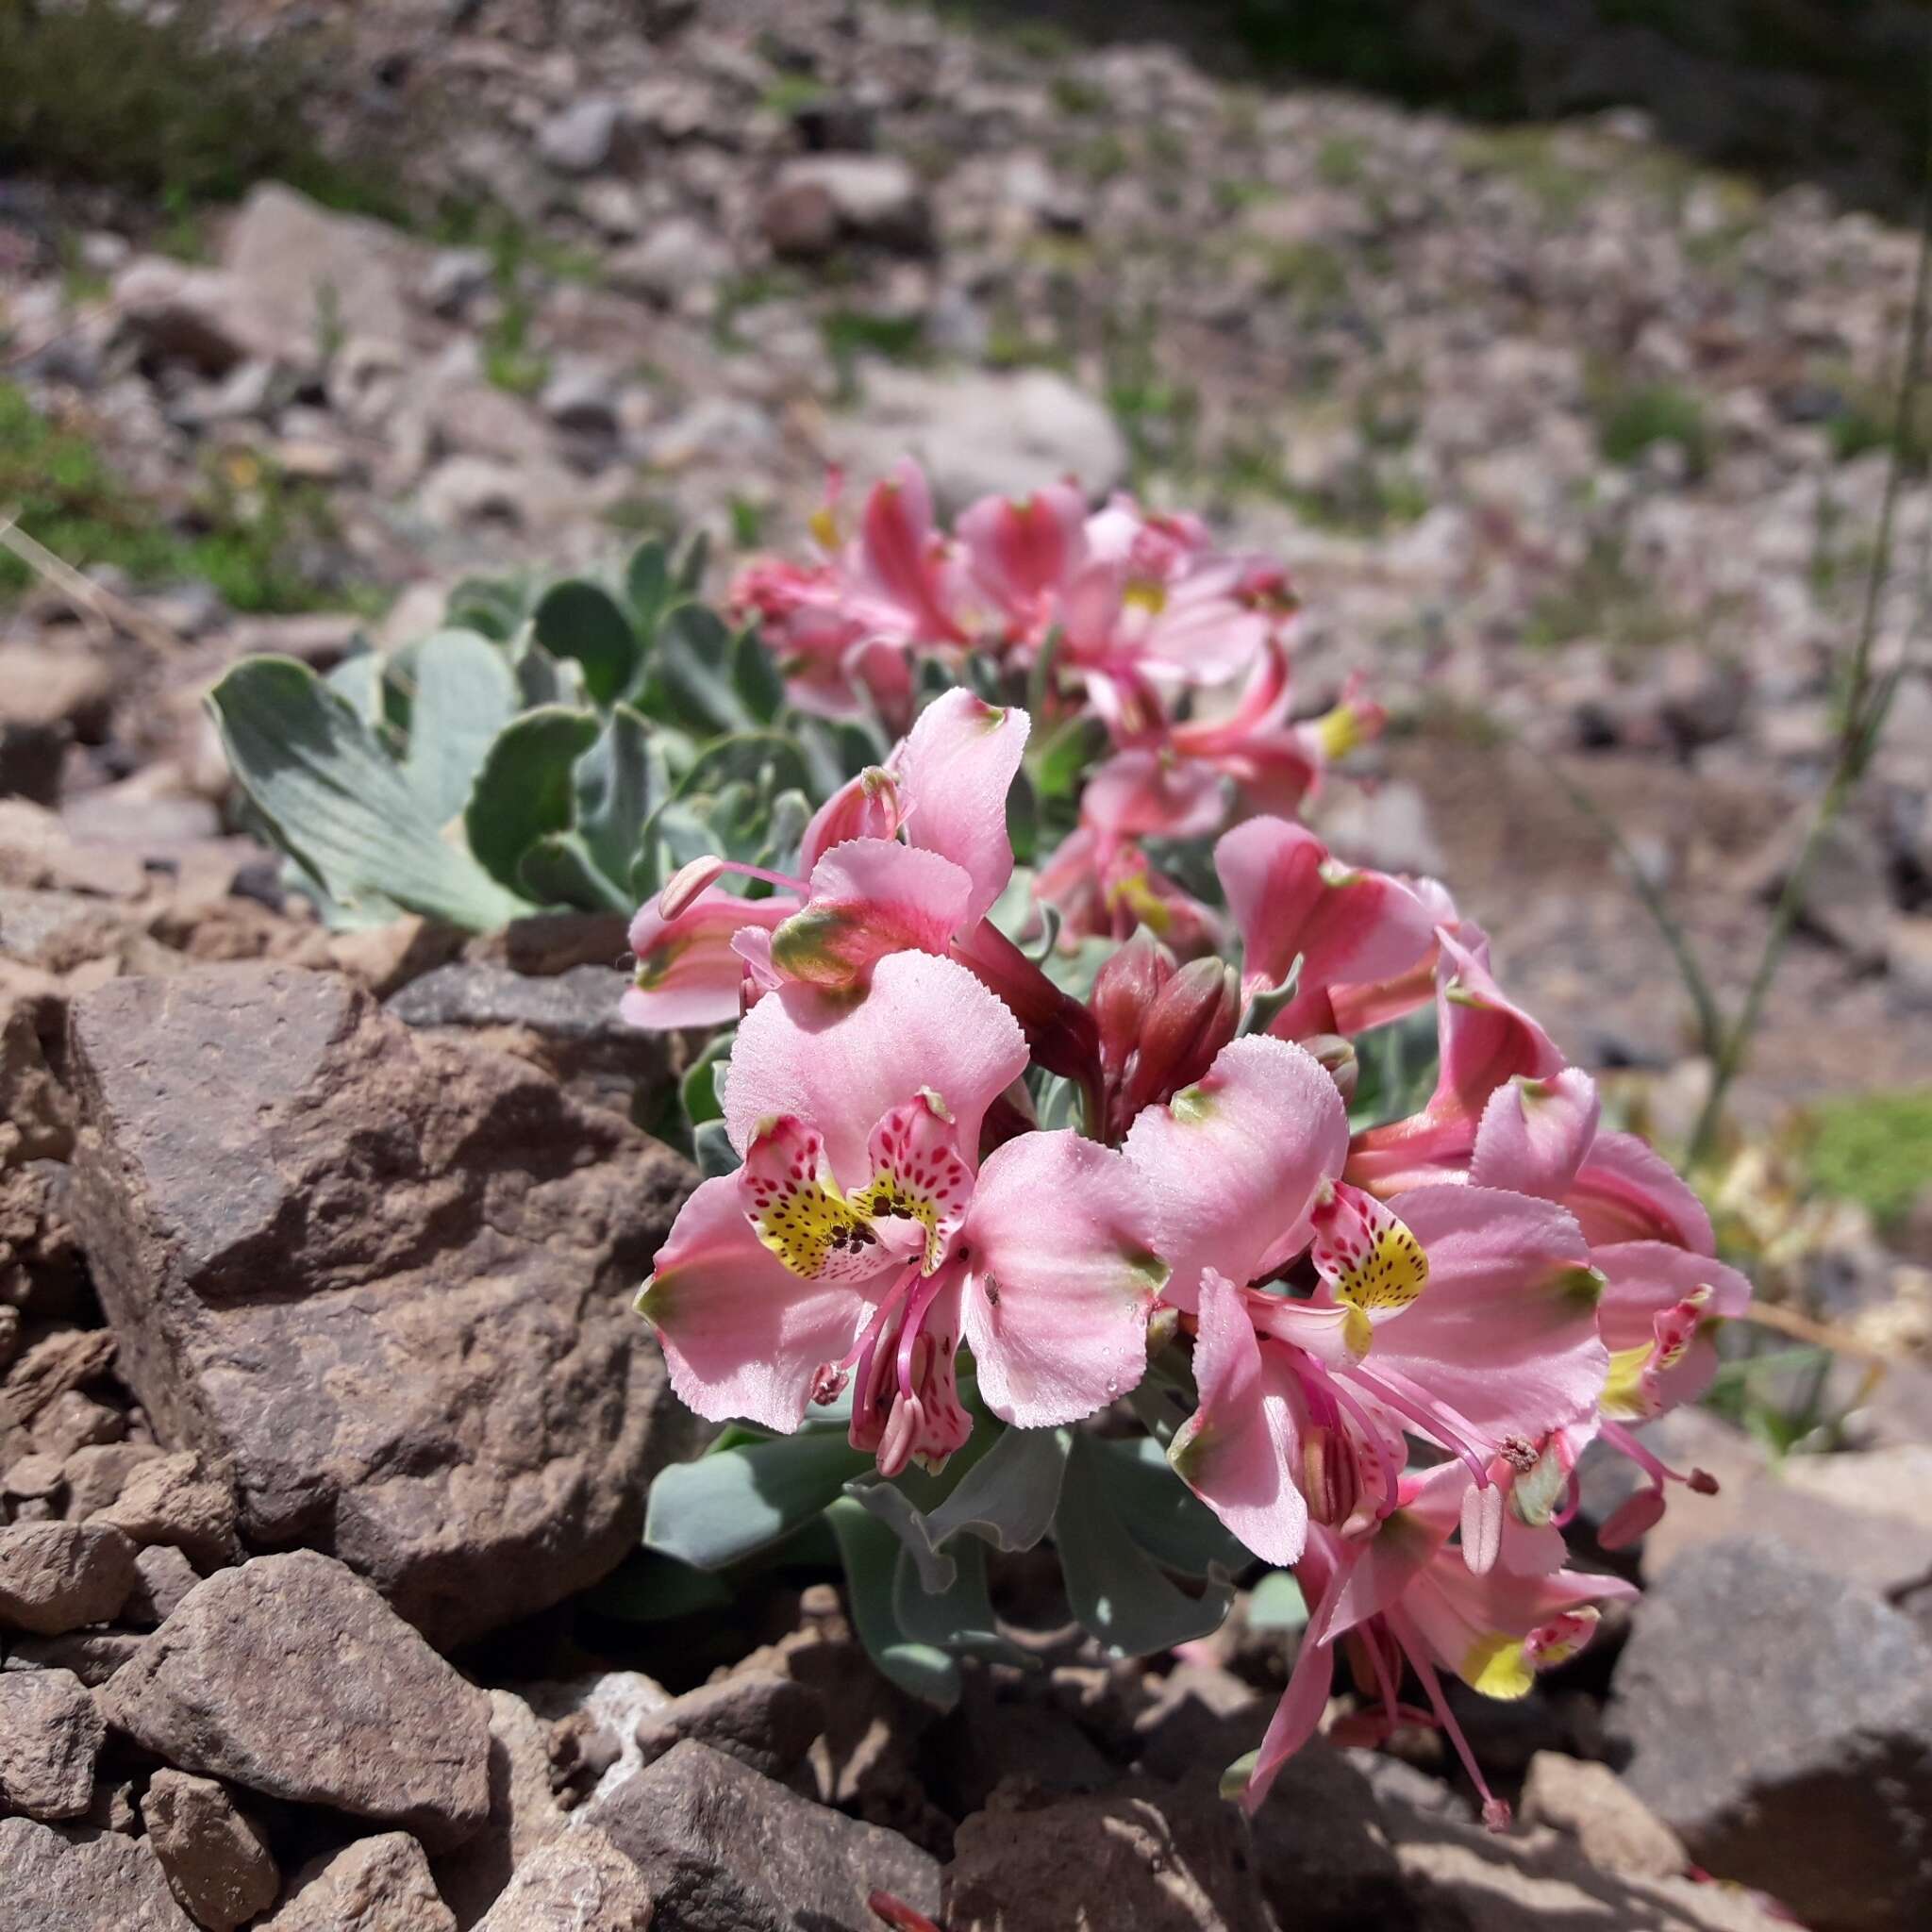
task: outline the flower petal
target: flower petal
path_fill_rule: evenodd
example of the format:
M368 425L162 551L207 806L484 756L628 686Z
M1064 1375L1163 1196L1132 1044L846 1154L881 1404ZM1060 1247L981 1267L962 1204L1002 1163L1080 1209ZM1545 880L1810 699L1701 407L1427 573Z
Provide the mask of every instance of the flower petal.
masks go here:
M704 1181L686 1203L658 1257L655 1273L639 1298L638 1307L657 1328L674 1389L688 1407L710 1420L743 1419L782 1433L798 1427L820 1366L846 1357L874 1304L853 1286L809 1281L791 1272L762 1245L743 1214L737 1174Z
M1626 1132L1598 1134L1563 1202L1577 1218L1591 1244L1656 1239L1707 1256L1715 1253L1715 1238L1708 1213L1689 1185L1640 1137Z
M985 1108L1028 1063L1024 1035L1005 1006L962 967L950 960L909 951L879 959L868 992L857 1000L790 983L760 1000L739 1027L724 1104L731 1144L743 1152L763 1118L793 1113L823 1133L834 1174L848 1190L872 1180L868 1141L877 1121L927 1088L939 1095L954 1118L961 1150L974 1151Z
M1167 1457L1174 1470L1243 1544L1274 1566L1298 1563L1307 1539L1307 1507L1290 1473L1299 1467L1298 1435L1291 1388L1295 1375L1285 1352L1271 1345L1265 1352L1249 1320L1242 1295L1226 1278L1209 1268L1203 1275L1198 1297L1198 1328L1193 1364L1200 1404L1174 1436Z
M1306 1241L1317 1190L1339 1174L1347 1150L1347 1118L1335 1084L1322 1065L1300 1047L1263 1036L1250 1036L1224 1048L1204 1078L1162 1107L1142 1110L1130 1129L1123 1151L1144 1176L1158 1206L1161 1250L1174 1269L1165 1298L1184 1308L1193 1307L1203 1269L1212 1267L1240 1287L1261 1279Z
M873 1226L874 1214L841 1196L825 1160L823 1136L794 1116L779 1116L759 1124L737 1176L743 1211L762 1244L793 1273L809 1279L850 1282L867 1279L907 1259L918 1231L895 1225L887 1216L883 1226Z
M1390 1205L1427 1253L1428 1287L1399 1318L1376 1328L1366 1370L1371 1378L1388 1376L1446 1406L1495 1444L1515 1437L1533 1446L1553 1431L1592 1414L1607 1371L1607 1354L1597 1333L1597 1307L1603 1285L1573 1216L1552 1204L1498 1190L1441 1185L1397 1195Z
M1594 1082L1581 1069L1566 1068L1545 1080L1518 1075L1497 1088L1484 1110L1476 1135L1470 1173L1472 1184L1505 1189L1558 1202L1564 1201L1596 1136L1600 1106Z
M904 950L943 953L954 932L966 919L973 883L958 866L936 854L884 839L853 838L830 849L812 869L808 901L773 932L773 962L786 976L831 991L861 985L879 958Z
M659 916L654 900L641 908L631 923L629 941L637 959L637 981L620 999L620 1014L628 1024L653 1030L729 1024L739 1018L743 962L732 948L733 935L748 926L769 931L798 909L798 901L786 895L748 900L713 886L670 922Z
M1136 1169L1120 1154L1070 1131L1026 1133L995 1150L984 1166L955 1250L971 1272L963 1310L966 1338L974 1352L981 1395L994 1412L1023 1427L1055 1426L1080 1420L1137 1385L1145 1369L1147 1320L1168 1271L1156 1251L1154 1207Z
M965 918L969 923L984 916L1011 877L1013 858L1007 824L1007 797L1025 747L1032 721L1022 708L991 707L967 690L949 690L925 709L895 754L891 765L900 783L904 830L912 845L941 854L963 869L973 883Z

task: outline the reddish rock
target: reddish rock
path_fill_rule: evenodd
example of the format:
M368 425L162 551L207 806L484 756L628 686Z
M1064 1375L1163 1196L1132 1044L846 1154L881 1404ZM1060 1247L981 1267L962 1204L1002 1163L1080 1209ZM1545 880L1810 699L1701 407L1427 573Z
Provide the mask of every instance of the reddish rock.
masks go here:
M92 1697L77 1678L64 1671L43 1670L0 1674L0 1808L45 1821L77 1818L87 1813L92 1801L94 1769L104 1740L105 1726Z
M176 1899L207 1932L230 1932L274 1904L280 1890L280 1874L262 1828L239 1808L220 1782L164 1768L154 1775L141 1807L147 1836Z
M111 1619L119 1612L136 1583L135 1547L125 1535L110 1526L55 1522L35 1522L0 1529L0 1628L9 1627L44 1636L55 1636Z

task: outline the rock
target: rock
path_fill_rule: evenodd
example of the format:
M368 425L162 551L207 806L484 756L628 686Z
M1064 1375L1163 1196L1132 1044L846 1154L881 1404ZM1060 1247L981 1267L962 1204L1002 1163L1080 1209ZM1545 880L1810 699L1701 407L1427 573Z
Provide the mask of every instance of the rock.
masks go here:
M574 176L594 174L611 160L625 125L623 104L608 97L591 96L579 100L546 121L538 133L537 149L543 161L555 171Z
M135 1626L153 1628L167 1619L201 1579L193 1567L178 1548L163 1544L142 1549L136 1557L137 1581L120 1615Z
M114 278L112 296L118 322L144 352L164 362L187 363L207 376L219 377L267 345L253 340L235 303L232 283L218 271L155 257L142 257L127 264Z
M1414 1910L1389 1837L1382 1793L1353 1757L1315 1739L1285 1764L1251 1827L1257 1884L1283 1924L1299 1932L1353 1932L1361 1927L1414 1924ZM1407 1772L1411 1768L1377 1753L1373 1762Z
M103 1374L116 1357L116 1338L109 1330L72 1328L51 1333L13 1362L0 1387L0 1430L29 1424L53 1399Z
M284 1900L272 1914L258 1922L258 1932L456 1932L456 1920L438 1895L422 1845L405 1833L395 1832L360 1840L310 1862L296 1874Z
M710 291L731 270L734 258L729 245L712 228L681 215L654 226L641 240L612 254L606 265L606 276L613 288L674 306L689 306L699 293Z
M12 1643L5 1671L58 1670L69 1672L90 1689L104 1685L144 1648L146 1638L139 1633L108 1630L89 1630L50 1637L26 1637Z
M92 1797L94 1770L105 1738L105 1726L92 1696L76 1677L61 1670L0 1674L0 1811L17 1812L44 1821L76 1818L87 1813Z
M0 1493L10 1499L47 1500L57 1498L63 1489L62 1459L57 1456L36 1453L21 1457L9 1466L0 1483Z
M1610 1731L1629 1750L1628 1787L1682 1838L1698 1865L1770 1892L1820 1932L1858 1932L1922 1922L1932 1913L1932 1850L1923 1822L1932 1811L1932 1652L1907 1616L1828 1570L1807 1567L1776 1543L1741 1539L1690 1551L1673 1563L1644 1599L1614 1676Z
M64 723L25 722L0 715L0 797L19 797L43 807L57 807L60 798L64 765L71 734Z
M659 1924L732 1932L790 1932L808 1924L820 1932L875 1932L877 1922L866 1905L870 1892L881 1889L931 1917L940 1911L940 1869L928 1856L891 1831L856 1822L805 1798L716 1751L688 1740L583 1814L638 1868L659 1911Z
M124 1372L164 1435L233 1469L244 1539L322 1544L373 1582L438 1643L455 1643L556 1602L607 1572L637 1540L646 1478L679 1443L656 1419L669 1407L660 1361L627 1306L688 1184L689 1169L615 1114L575 1105L535 1068L508 1057L411 1032L339 977L250 965L108 984L76 1002L72 1040L86 1120L76 1178L98 1290L125 1341Z
M925 1755L935 1769L929 1784L934 1799L948 1811L961 1816L985 1808L994 1789L1009 1779L1022 1782L1028 1793L1058 1796L1100 1790L1117 1781L1121 1767L1098 1748L1075 1719L1052 1704L1028 1694L1003 1701L996 1686L975 1676L967 1680L960 1707L945 1727L942 1745ZM1197 1757L1188 1761L1189 1771L1203 1761Z
M164 1768L153 1776L141 1807L148 1840L176 1899L206 1932L230 1932L274 1904L281 1889L280 1874L261 1827L237 1806L220 1782Z
M579 358L561 359L539 397L542 412L559 428L578 438L614 441L620 432L618 388L609 371L595 363Z
M31 1429L37 1448L65 1460L84 1447L122 1442L126 1433L126 1412L111 1404L95 1399L73 1389L53 1399L37 1416Z
M908 253L921 253L931 245L931 211L917 175L904 159L891 155L830 153L795 158L782 167L760 209L760 225L777 253L808 257L822 254L841 236Z
M106 658L84 648L36 642L0 642L0 724L61 728L63 735L92 745L106 741L120 683Z
M856 475L868 479L882 475L902 456L911 455L924 466L942 513L953 514L983 494L1019 495L1071 475L1090 496L1102 496L1126 480L1127 446L1108 409L1052 370L1031 369L1010 374L974 373L937 374L879 364L866 369L864 408L832 429L835 453Z
M211 1569L239 1559L242 1554L236 1534L236 1509L232 1485L204 1467L202 1459L191 1451L144 1459L132 1468L117 1498L91 1519L119 1528L137 1544L175 1546L201 1569Z
M660 1685L641 1673L619 1671L520 1687L520 1693L537 1714L552 1723L553 1790L574 1785L576 1799L607 1799L643 1767L639 1736L653 1716L672 1701ZM600 1740L595 1748L585 1749L591 1738Z
M97 1511L112 1506L141 1466L163 1457L166 1453L151 1442L117 1441L81 1446L71 1453L62 1466L68 1492L68 1513L72 1521L84 1522Z
M652 1925L656 1901L635 1866L599 1830L580 1829L537 1852L518 1872L491 1911L479 1923L477 1932L644 1932Z
M108 1832L72 1840L51 1826L20 1819L0 1820L0 1932L197 1932L193 1923L174 1900L158 1862L146 1842Z
M135 1547L123 1533L109 1526L59 1522L38 1522L0 1528L0 1625L50 1637L112 1619L125 1603L136 1583Z
M536 1851L564 1831L566 1815L553 1793L549 1726L515 1693L499 1689L490 1690L489 1816L481 1831L458 1850L432 1863L439 1893L453 1911L459 1928L472 1927L491 1907L515 1873Z
M782 1778L801 1761L824 1724L824 1707L816 1693L787 1676L744 1675L726 1678L688 1692L643 1720L636 1733L643 1765L654 1763L685 1739L692 1739L739 1760L768 1777Z
M1377 784L1374 791L1337 787L1321 818L1322 835L1340 857L1353 863L1398 873L1437 876L1448 868L1432 826L1426 802L1418 787L1399 779Z
M1889 865L1881 840L1857 819L1840 817L1828 830L1807 880L1799 909L1802 924L1861 965L1876 965L1886 958L1890 920ZM1790 818L1744 866L1740 884L1756 898L1773 901L1784 891L1807 831L1797 818Z
M1607 1765L1584 1761L1551 1752L1539 1752L1531 1760L1518 1813L1525 1824L1547 1824L1574 1836L1586 1858L1600 1870L1638 1878L1665 1878L1683 1874L1688 1861L1682 1842Z
M452 1848L475 1835L489 1814L489 1701L460 1677L366 1585L331 1558L305 1551L257 1558L199 1584L102 1695L108 1721L174 1765L297 1802L330 1806L352 1815L407 1826L433 1847Z
M332 213L281 184L267 181L252 189L227 234L221 261L249 334L256 341L275 343L276 358L299 364L322 362L330 332L347 332L363 341L402 348L408 333L405 289L421 275L416 249L394 230L370 219Z
M1890 920L1886 941L1886 968L1899 1003L1921 1010L1932 1009L1932 917L1897 915Z
M1129 1924L1141 1932L1272 1932L1273 1923L1255 1880L1246 1822L1207 1784L1179 1788L1150 1782L1143 1787L1067 1799L1036 1810L986 1809L965 1820L958 1830L954 1859L945 1872L945 1923L952 1932L1091 1932Z

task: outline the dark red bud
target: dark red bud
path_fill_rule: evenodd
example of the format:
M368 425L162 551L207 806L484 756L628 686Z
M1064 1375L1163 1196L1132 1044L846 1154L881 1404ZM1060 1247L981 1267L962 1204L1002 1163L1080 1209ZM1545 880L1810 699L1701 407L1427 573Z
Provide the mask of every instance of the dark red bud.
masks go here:
M1219 1051L1235 1037L1240 1016L1240 978L1235 969L1216 958L1194 960L1175 973L1157 996L1142 1032L1138 1060L1127 1081L1123 1098L1127 1121L1147 1106L1160 1103L1206 1074Z
M1096 1024L1089 1008L1058 988L1024 952L987 920L953 941L952 956L1008 1007L1024 1033L1032 1058L1047 1071L1078 1083L1084 1091L1097 1091L1099 1046Z
M1102 1065L1109 1078L1117 1078L1139 1043L1155 1002L1176 970L1173 958L1146 928L1141 926L1101 968L1094 984L1091 1002L1098 1026Z
M1352 1103L1356 1092L1359 1071L1359 1064L1351 1041L1339 1035L1315 1035L1298 1042L1320 1062L1330 1074L1345 1106Z

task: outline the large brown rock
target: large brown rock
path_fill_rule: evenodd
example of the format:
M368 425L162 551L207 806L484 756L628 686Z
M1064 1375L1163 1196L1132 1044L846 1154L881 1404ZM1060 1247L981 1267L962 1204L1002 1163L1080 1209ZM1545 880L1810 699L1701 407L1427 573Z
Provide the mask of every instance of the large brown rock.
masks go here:
M456 1932L456 1921L437 1891L422 1846L405 1833L390 1833L358 1840L314 1860L296 1874L284 1900L272 1915L260 1922L259 1932Z
M165 1769L155 1774L140 1806L147 1836L176 1898L207 1932L231 1932L274 1903L281 1890L279 1871L261 1826L239 1808L220 1782Z
M341 978L254 964L106 984L75 1003L71 1043L84 1116L75 1189L100 1294L122 1341L121 1367L167 1441L202 1448L234 1474L244 1539L323 1547L369 1578L417 1625L446 1646L552 1604L608 1571L636 1541L646 1478L675 1446L653 1422L671 1411L660 1361L627 1305L691 1177L686 1166L615 1114L576 1105L530 1064L454 1040L418 1037Z
M72 1840L53 1827L22 1819L0 1820L0 1932L197 1932L194 1924L171 1895L163 1873L147 1843L110 1831L82 1835Z
M77 1818L87 1812L92 1802L94 1769L104 1739L104 1725L92 1698L77 1678L66 1671L42 1670L0 1674L0 1811L16 1811L45 1821Z
M645 1932L653 1924L655 1902L636 1866L595 1829L578 1829L541 1850L522 1866L479 1926L478 1932Z
M109 1620L121 1610L137 1581L135 1546L120 1530L105 1525L40 1521L0 1528L0 1629L12 1628L50 1637Z
M589 1808L584 1817L637 1866L658 1907L658 1924L704 1932L876 1932L878 1922L866 1902L873 1890L884 1890L930 1917L940 1909L940 1870L930 1856L891 1831L855 1821L808 1799L695 1740L686 1740Z
M332 1559L307 1551L258 1558L201 1583L100 1694L107 1721L173 1765L293 1801L322 1805L408 1829L432 1846L453 1847L476 1834L490 1811L488 1696L458 1674L367 1586Z

